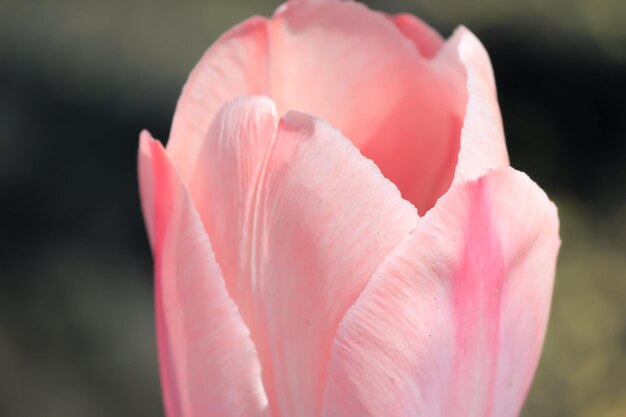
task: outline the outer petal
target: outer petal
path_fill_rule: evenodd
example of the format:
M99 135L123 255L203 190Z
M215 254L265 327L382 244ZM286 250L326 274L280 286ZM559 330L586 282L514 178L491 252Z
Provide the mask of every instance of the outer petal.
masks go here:
M453 179L454 184L478 178L492 168L509 166L509 162L493 72L489 57L483 46L473 33L464 27L459 27L441 50L440 57L441 61L460 60L466 74L466 86L468 98L461 134L459 155ZM448 78L454 81L454 76Z
M420 222L414 232L400 244L378 269L358 300L342 321L332 350L325 402L324 416L465 417L514 417L519 413L538 361L548 317L556 259L559 243L556 209L541 190L525 175L509 168L503 168L450 190Z
M267 22L264 18L253 17L234 27L219 38L204 55L189 77L178 102L167 147L168 152L187 184L195 168L197 155L202 142L215 115L224 103L240 95L260 94L266 91L267 43Z
M265 97L240 98L226 105L216 118L202 149L200 167L207 168L197 176L206 180L193 185L198 192L203 184L205 199L199 200L204 224L215 247L217 260L223 269L228 288L250 329L261 359L264 380L273 417L319 416L331 343L339 321L360 292L378 264L415 226L417 219L415 208L401 198L397 188L382 176L374 164L362 156L352 144L324 122L304 114L290 112L279 121L272 101Z
M262 388L259 362L248 332L233 302L228 296L220 271L199 217L176 171L159 142L151 139L148 133L143 132L140 141L139 163L142 204L155 259L156 292L155 297L160 370L166 411L169 417L204 417L208 416L243 417L266 415L267 400Z

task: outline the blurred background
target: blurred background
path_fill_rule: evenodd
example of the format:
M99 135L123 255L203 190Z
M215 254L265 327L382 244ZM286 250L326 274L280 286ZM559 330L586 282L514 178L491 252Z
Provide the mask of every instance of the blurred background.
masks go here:
M279 2L243 0L188 2L107 0L0 0L0 385L0 417L163 416L158 380L153 318L151 260L139 208L136 175L136 153L139 129L149 128L155 137L166 138L178 94L188 73L203 52L222 31L253 14L270 15ZM430 23L447 37L459 23L468 26L483 41L493 60L512 165L534 178L559 205L563 239L550 326L542 361L523 416L626 417L626 98L626 2L622 0L481 0L471 1L367 1L371 7L392 13L413 12Z

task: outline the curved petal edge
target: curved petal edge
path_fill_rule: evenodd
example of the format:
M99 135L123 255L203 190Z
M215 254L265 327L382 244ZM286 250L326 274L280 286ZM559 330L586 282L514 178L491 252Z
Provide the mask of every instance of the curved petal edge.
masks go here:
M268 29L267 19L260 17L252 17L234 27L224 34L206 51L189 76L178 101L167 146L167 151L186 184L190 181L196 168L199 149L215 116L224 103L238 96L264 93L267 89Z
M457 29L442 48L438 59L445 61L454 60L460 62L465 74L465 87L467 91L467 101L461 133L459 154L452 183L455 184L478 178L484 174L490 169L509 166L509 161L493 70L487 51L475 35L465 27L461 26ZM452 75L449 79L456 80Z

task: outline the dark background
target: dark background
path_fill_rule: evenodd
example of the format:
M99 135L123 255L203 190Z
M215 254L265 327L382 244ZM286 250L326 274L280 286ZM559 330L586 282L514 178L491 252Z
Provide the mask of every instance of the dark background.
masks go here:
M162 416L155 350L152 297L151 260L139 208L136 175L136 153L139 129L148 128L157 137L166 139L177 96L188 73L203 52L222 31L253 14L270 15L279 2L243 0L192 2L97 0L0 1L0 417ZM472 2L370 1L370 6L390 12L411 11L434 25L446 38L458 24L465 24L479 36L492 56L512 164L535 179L559 205L563 239L550 326L543 358L523 416L626 417L626 47L626 3L622 0L477 0Z

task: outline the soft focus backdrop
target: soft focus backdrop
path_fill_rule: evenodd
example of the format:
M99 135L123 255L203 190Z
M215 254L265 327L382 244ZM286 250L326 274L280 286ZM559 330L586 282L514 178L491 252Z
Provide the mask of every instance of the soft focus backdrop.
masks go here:
M0 417L161 416L153 318L151 260L139 208L136 175L136 152L139 129L148 128L157 137L166 139L177 96L188 73L203 52L222 31L253 14L270 15L279 2L251 0L181 2L110 0L0 0L0 373ZM411 11L431 23L447 38L458 23L468 26L483 41L493 60L512 165L533 177L559 205L562 224L562 246L550 326L543 358L523 416L626 417L626 58L625 0L478 0L470 2L405 0L392 2L370 1L370 6L389 12Z

